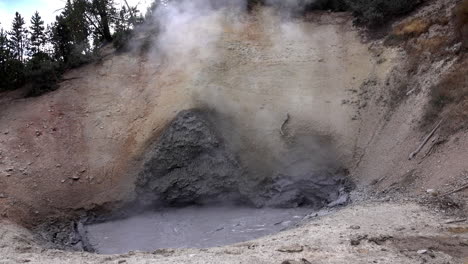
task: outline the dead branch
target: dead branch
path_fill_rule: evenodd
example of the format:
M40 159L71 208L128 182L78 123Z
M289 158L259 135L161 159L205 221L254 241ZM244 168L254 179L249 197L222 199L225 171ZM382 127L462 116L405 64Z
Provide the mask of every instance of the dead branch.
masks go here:
M461 187L454 190L446 193L441 196L446 196L451 194L456 193L468 188L468 184L465 184L461 186Z
M286 117L283 123L280 128L280 134L283 136L285 136L284 129L288 122L289 122L290 118L290 116L288 112L286 116Z
M69 78L63 78L59 80L61 81L68 81L77 79L81 79L81 77L73 77Z
M127 0L125 0L125 3L129 11L132 21L133 22L131 22L134 27L135 25L136 20L132 9L128 3Z
M445 224L449 224L458 223L464 222L468 220L467 218L462 218L464 219L458 219L446 221Z
M437 146L442 144L447 141L444 139L439 139L437 138L433 144L429 147L429 149L421 159L418 163L419 164L421 164L424 160L427 157L432 154L436 146Z
M385 180L388 176L388 174L376 180L371 183L373 185L379 184L381 181Z
M95 30L97 30L100 34L104 34L103 33L101 29L102 24L98 21L98 25L99 24L101 25L99 26L95 24L91 17L85 12L84 15L88 22L94 26Z
M444 119L440 120L431 132L426 136L424 140L419 146L416 150L409 155L409 160L413 159L422 149L437 130L439 128L443 121L443 120Z

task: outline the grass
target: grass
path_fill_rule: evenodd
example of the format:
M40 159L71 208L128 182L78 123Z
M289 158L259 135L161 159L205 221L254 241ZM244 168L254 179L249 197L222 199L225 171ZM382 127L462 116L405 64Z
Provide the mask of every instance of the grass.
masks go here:
M392 34L398 37L409 36L413 37L414 36L418 36L427 31L431 25L430 21L427 20L422 18L416 18L406 23L402 23L396 26Z
M394 27L392 33L386 40L387 44L395 43L404 47L407 53L407 78L411 79L418 73L422 62L431 63L450 56L458 56L457 62L452 66L450 71L442 75L436 84L431 87L429 93L429 100L420 124L422 130L431 129L441 118L445 120L441 128L442 137L452 135L462 130L468 129L468 86L468 62L467 58L468 40L468 0L461 0L453 11L453 16L425 17L419 17L402 22ZM403 80L400 86L391 91L391 101L394 107L403 101L409 88ZM430 36L426 34L433 25L445 26L446 32L442 35ZM456 51L452 48L461 42L465 42L460 51Z

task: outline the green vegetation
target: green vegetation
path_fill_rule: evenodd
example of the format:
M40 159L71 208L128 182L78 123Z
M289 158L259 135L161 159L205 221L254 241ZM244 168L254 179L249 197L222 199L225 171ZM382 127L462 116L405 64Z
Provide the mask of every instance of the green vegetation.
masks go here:
M410 12L416 7L424 1L422 0L317 0L305 5L300 10L300 12L305 12L313 10L329 10L338 12L347 11L352 12L356 19L356 23L372 27L377 27L382 25L391 18ZM248 0L248 9L251 10L257 5L263 5L269 2L264 0ZM272 2L281 7L283 3L280 1Z
M415 9L418 5L422 3L422 0L343 0L347 6L348 10L353 12L357 22L361 24L365 24L371 26L379 26L383 24L390 19L394 17L402 15L410 12Z
M113 0L67 0L64 7L53 23L47 26L37 11L31 18L29 28L20 13L16 13L10 30L0 28L0 91L17 89L27 83L31 86L28 96L36 96L55 89L60 76L68 69L80 66L91 61L100 46L115 41L123 44L128 38L132 29L144 20L136 7L132 7L127 4L118 8Z

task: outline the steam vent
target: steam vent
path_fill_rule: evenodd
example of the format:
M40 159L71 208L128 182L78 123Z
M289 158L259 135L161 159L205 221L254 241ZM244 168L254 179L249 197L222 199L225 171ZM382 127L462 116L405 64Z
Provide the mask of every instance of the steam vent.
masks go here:
M366 0L94 0L44 1L23 0L0 2L0 232L0 263L171 263L283 264L340 263L468 264L468 23L468 0L428 0L406 1Z

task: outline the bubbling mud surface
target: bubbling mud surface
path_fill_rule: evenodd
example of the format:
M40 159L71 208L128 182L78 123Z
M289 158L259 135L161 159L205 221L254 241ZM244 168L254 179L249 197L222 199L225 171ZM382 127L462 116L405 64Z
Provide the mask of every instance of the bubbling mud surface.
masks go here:
M276 233L294 226L311 213L314 209L306 208L278 209L270 208L259 209L244 207L229 206L203 207L191 206L183 208L171 208L156 212L149 212L125 219L95 224L86 225L87 238L96 252L103 254L118 254L136 250L143 251L150 251L162 248L203 248L227 245L250 240Z

